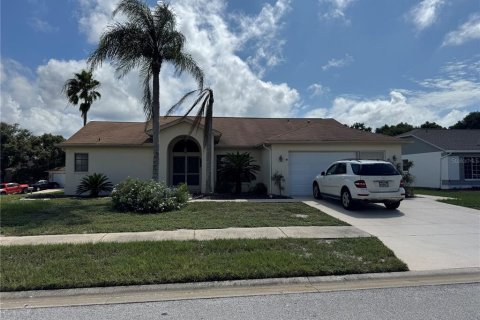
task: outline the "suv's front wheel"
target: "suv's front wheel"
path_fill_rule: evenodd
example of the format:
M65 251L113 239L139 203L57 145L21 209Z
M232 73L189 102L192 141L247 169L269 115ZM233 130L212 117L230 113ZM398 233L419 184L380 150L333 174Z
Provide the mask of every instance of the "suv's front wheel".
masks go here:
M353 209L354 205L351 195L348 189L347 190L346 188L342 190L341 195L341 199L342 205L345 209L349 210Z
M313 188L313 195L315 199L322 199L321 192L320 194L320 189L317 183L314 183Z

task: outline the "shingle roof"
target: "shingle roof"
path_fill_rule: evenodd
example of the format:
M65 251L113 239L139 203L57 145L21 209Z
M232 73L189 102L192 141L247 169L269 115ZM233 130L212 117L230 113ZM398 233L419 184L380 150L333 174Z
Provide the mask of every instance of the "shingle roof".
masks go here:
M370 133L349 128L333 119L305 119L297 118L293 119L281 118L250 118L228 117L213 117L213 128L222 134L217 147L249 147L258 146L264 143L290 143L353 142L392 143L403 143L399 138ZM89 145L143 145L151 142L151 138L145 132L145 122L109 122L91 121L60 146ZM160 121L160 127L179 119L179 117L162 117Z
M441 149L451 151L480 150L480 130L476 129L416 129L398 136L397 137L405 139L412 136L425 141Z

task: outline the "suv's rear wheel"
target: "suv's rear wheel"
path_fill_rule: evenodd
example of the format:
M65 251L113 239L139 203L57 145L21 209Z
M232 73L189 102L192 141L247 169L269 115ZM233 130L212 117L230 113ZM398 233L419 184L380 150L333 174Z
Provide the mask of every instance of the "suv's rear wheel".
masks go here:
M385 203L385 207L390 210L392 210L397 209L400 205L400 201L395 201L397 202L387 202Z
M341 199L342 205L345 209L350 210L352 209L354 205L353 202L351 195L348 189L346 189L346 188L342 190L341 195Z
M322 198L321 194L320 189L317 183L314 183L313 188L313 195L315 199L320 199Z

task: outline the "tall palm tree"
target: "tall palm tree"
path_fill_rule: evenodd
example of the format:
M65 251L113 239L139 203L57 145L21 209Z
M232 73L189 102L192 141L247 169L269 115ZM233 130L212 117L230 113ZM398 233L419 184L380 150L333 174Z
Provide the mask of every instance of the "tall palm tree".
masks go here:
M213 146L212 141L213 117L213 109L214 99L213 90L210 88L199 89L186 93L175 105L171 107L167 113L167 116L174 112L188 97L195 93L198 93L198 97L182 118L186 118L195 107L200 106L194 119L189 135L199 126L203 117L205 118L204 125L203 146L206 151L206 188L205 193L209 194L212 193L212 181L211 177L212 173L212 151Z
M89 110L92 103L97 99L101 98L101 94L95 90L100 86L100 82L94 79L91 71L82 70L81 73L74 73L75 77L66 81L63 87L62 91L67 97L70 104L77 105L81 99L84 102L80 103L79 109L83 118L85 127L87 120L87 114Z
M134 68L139 67L144 89L143 99L144 111L148 121L152 120L153 136L153 172L152 179L159 181L159 165L160 127L159 120L160 108L159 93L160 89L159 76L163 62L169 62L174 65L176 74L181 74L184 70L191 74L197 81L199 88L203 88L203 73L190 54L184 52L185 37L176 28L176 18L166 3L158 3L152 11L145 2L138 0L121 0L113 12L114 16L120 13L125 15L127 19L125 22L118 22L112 25L102 34L97 48L90 56L88 60L93 69L107 60L112 60L119 78L125 75ZM152 88L150 88L150 80L152 80Z

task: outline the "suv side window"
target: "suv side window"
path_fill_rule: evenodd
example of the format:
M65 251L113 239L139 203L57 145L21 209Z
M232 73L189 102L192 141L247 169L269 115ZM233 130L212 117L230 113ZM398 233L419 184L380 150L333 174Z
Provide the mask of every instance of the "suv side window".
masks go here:
M326 172L326 175L330 175L335 174L335 171L337 164L333 164L331 167L330 166Z
M335 174L346 174L346 164L344 163L338 163L336 168L335 170Z

